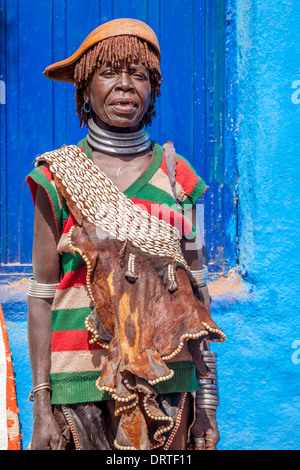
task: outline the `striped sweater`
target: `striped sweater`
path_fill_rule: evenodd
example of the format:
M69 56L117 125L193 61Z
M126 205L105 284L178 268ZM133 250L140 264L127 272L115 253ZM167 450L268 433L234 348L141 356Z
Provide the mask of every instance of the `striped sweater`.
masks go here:
M48 165L44 163L33 170L27 178L34 202L37 186L41 185L47 192L52 208L58 233L60 237L57 249L62 256L61 269L61 279L52 306L51 328L52 327L50 380L53 388L52 404L76 403L90 401L99 401L111 398L109 394L98 390L95 383L101 373L102 365L106 357L106 350L95 344L89 344L90 334L85 325L85 320L92 311L94 306L87 289L86 283L87 267L78 252L75 256L69 251L67 237L70 229L76 222L69 210L64 199L56 188L53 177ZM147 167L140 177L123 193L136 204L153 214L153 207L157 208L155 215L177 226L182 225L184 238L196 230L183 216L175 201L167 172L164 149L153 141L153 155ZM176 372L171 380L157 384L154 388L157 393L167 393L199 390L194 368L187 346L167 365ZM195 204L207 188L205 184L185 158L177 154L178 160L176 170L176 192L182 196L182 208ZM84 151L88 158L92 158L92 153L85 138L77 144Z

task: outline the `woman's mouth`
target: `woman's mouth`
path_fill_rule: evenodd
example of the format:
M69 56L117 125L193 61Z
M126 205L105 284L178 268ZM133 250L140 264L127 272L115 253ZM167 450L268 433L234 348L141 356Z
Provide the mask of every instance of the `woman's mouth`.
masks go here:
M111 106L117 111L119 112L126 113L126 114L131 113L136 106L136 105L134 102L130 101L115 101L117 102L113 102Z

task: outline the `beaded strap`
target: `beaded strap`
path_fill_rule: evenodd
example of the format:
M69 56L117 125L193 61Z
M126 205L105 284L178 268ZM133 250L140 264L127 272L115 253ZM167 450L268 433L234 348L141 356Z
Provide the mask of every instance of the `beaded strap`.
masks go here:
M180 426L183 412L185 403L188 394L186 391L183 395L180 407L179 408L177 419L173 429L168 440L165 445L163 449L164 450L169 450L170 447L178 430Z

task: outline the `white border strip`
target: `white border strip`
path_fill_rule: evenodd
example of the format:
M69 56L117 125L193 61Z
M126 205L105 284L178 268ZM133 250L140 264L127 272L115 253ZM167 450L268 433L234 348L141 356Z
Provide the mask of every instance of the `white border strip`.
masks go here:
M6 350L5 345L3 337L3 333L1 323L0 326L0 450L8 450L8 442L7 419L7 404L6 395L7 373Z

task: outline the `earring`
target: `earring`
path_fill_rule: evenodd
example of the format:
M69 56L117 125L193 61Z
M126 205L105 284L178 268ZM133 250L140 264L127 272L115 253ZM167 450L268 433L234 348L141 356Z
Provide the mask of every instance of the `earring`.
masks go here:
M86 113L90 113L92 108L91 104L90 102L86 100L83 105L83 111ZM86 105L89 104L89 109L86 109Z
M154 105L149 105L149 107L146 114L147 114L148 117L150 117L155 114L155 109Z

